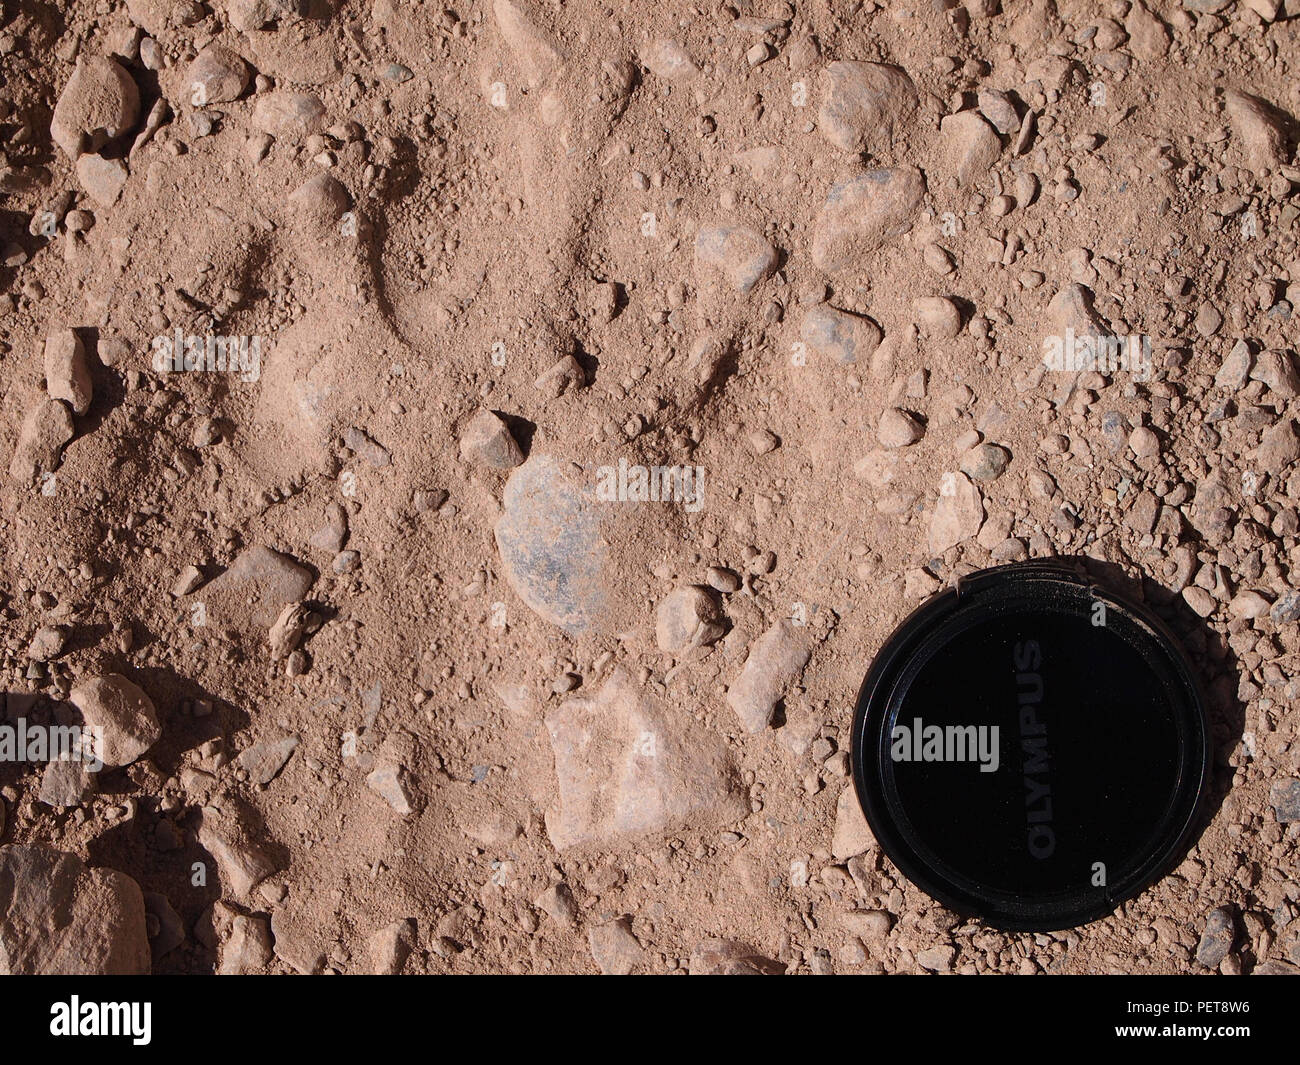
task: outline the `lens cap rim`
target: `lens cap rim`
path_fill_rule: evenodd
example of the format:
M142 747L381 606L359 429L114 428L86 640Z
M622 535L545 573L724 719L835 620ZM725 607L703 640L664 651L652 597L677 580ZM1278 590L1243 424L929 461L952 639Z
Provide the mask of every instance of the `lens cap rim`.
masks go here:
M1149 608L1057 560L1037 560L980 570L924 601L896 628L873 659L858 694L850 739L851 772L859 804L883 852L910 881L954 912L979 919L989 926L1010 931L1052 931L1075 927L1100 919L1162 878L1180 861L1196 828L1207 790L1210 768L1210 727L1205 705L1194 671L1174 634ZM1099 898L1096 891L1067 892L1012 903L998 890L985 894L960 888L919 854L909 835L890 812L878 740L881 716L899 701L894 684L935 631L951 623L958 612L987 611L1005 598L1037 598L1043 606L1084 595L1104 602L1147 633L1162 653L1165 679L1172 677L1184 699L1172 708L1180 742L1181 759L1168 813L1169 830L1122 881Z

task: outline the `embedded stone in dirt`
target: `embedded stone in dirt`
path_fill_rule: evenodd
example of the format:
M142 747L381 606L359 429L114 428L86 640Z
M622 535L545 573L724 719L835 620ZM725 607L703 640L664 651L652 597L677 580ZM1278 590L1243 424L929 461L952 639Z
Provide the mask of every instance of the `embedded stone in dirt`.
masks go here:
M237 897L246 897L263 880L277 871L276 863L253 840L244 810L239 807L227 812L206 807L202 809L198 835L199 843L217 861L223 881Z
M52 138L69 158L75 160L85 152L95 151L127 132L134 125L139 113L139 90L129 73L116 60L103 56L96 56L80 61L61 93L53 113L50 130Z
M890 169L873 170L833 184L815 223L811 256L818 267L830 273L837 273L851 267L860 266L866 257L911 229L914 216L926 192L926 183L922 172L914 166L903 166Z
M490 409L480 408L470 419L460 434L459 451L461 458L465 461L499 470L512 469L519 466L524 460L523 453L504 419Z
M619 623L608 581L609 547L603 535L594 492L578 480L578 475L550 456L534 455L516 469L506 484L502 500L503 512L495 527L496 544L507 581L520 599L542 618L574 635L594 628L604 632Z
M686 826L719 826L743 816L747 808L730 755L719 738L696 723L692 715L673 705L663 704L636 686L627 672L617 667L593 698L570 698L545 717L554 757L559 796L558 809L547 812L545 822L552 842L558 850L583 845L607 847L631 838Z
M750 645L747 659L739 677L727 692L727 702L738 716L743 727L750 733L760 732L771 724L778 705L801 675L811 656L804 637L787 619L779 619Z
M118 201L128 178L127 165L120 159L110 159L94 153L86 153L78 158L76 164L77 179L81 186L100 207L111 207Z
M588 929L589 948L593 959L604 975L629 975L644 958L644 951L632 932L630 919L625 916L603 924L593 925Z
M832 857L839 862L866 852L876 846L876 841L859 803L854 786L850 783L842 789L837 800L834 828L831 849Z
M689 975L783 975L786 969L785 964L766 957L749 945L738 941L719 939L706 939L697 944L691 951L689 962Z
M979 488L963 473L945 474L929 529L929 549L934 555L939 555L954 546L977 535L984 521L985 513Z
M746 295L763 279L769 276L775 270L778 258L776 249L756 231L745 227L724 225L703 227L698 231L695 243L695 259L697 266L720 271L736 291Z
M1269 102L1253 95L1230 89L1224 92L1224 106L1233 131L1240 143L1252 168L1258 170L1266 170L1286 162L1289 157L1288 149L1294 130L1294 121Z
M955 161L958 179L961 185L972 185L985 175L1001 155L1002 143L995 129L976 111L966 111L946 116L942 121L941 126L945 156Z
M70 409L61 401L47 398L30 409L23 423L9 468L10 478L29 484L41 476L56 470L60 464L63 446L75 435Z
M664 651L679 654L693 647L714 643L724 632L721 604L716 593L711 589L697 585L687 585L673 590L659 604L656 614L656 637L658 645Z
M288 200L296 218L300 223L320 228L327 228L339 222L351 206L352 200L345 186L330 174L319 174L309 179L290 194Z
M877 155L881 146L888 146L895 136L905 131L918 106L918 96L911 78L898 66L860 61L835 61L826 66L822 102L818 118L819 129L831 143L848 152L862 152L870 149Z
M249 69L243 58L229 48L219 44L210 44L199 53L189 66L186 75L187 88L192 91L201 90L200 106L234 101L244 92L249 82Z
M883 340L883 332L877 324L869 318L839 310L825 304L819 304L806 311L801 327L801 338L815 354L842 364L854 364L860 360L867 362Z
M961 471L976 481L994 481L1004 473L1010 460L1010 453L1005 449L994 444L982 443L973 447L961 457Z
M84 414L89 408L93 395L93 385L83 344L75 332L66 328L58 328L47 335L44 347L44 363L47 391L52 399L66 401L76 414Z
M326 108L318 97L312 94L283 90L276 91L258 94L252 118L252 124L255 129L273 136L293 136L304 137L323 128L326 121Z
M241 552L226 571L211 581L203 590L202 600L206 606L210 622L229 627L266 631L270 629L284 607L304 599L314 581L311 571L288 556L258 544Z
M88 869L78 857L37 845L0 846L0 975L142 975L150 973L151 961L142 892L134 879L113 869Z
M96 737L94 743L96 755L109 767L127 766L145 754L161 737L162 732L152 700L144 691L120 674L111 673L81 681L71 691L67 699L80 711L87 726L102 730L102 738Z
M681 80L693 77L699 73L699 69L683 46L675 40L661 38L650 41L641 47L638 58L656 76L669 80Z

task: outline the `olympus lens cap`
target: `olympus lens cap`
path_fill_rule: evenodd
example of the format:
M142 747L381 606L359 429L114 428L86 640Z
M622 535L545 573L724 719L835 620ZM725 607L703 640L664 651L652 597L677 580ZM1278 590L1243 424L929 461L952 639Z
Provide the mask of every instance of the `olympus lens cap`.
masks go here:
M1106 591L1062 564L1032 562L979 571L928 600L905 620L874 659L858 697L851 742L854 781L865 815L887 857L915 884L954 911L1008 930L1045 931L1072 927L1097 919L1146 888L1181 860L1195 825L1209 765L1208 723L1196 682L1172 634L1147 608Z

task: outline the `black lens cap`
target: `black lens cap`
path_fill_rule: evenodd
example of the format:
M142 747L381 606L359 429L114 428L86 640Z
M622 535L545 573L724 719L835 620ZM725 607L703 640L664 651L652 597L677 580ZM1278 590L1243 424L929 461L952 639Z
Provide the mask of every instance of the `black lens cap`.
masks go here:
M1085 575L1057 562L1031 562L979 571L926 601L904 621L875 657L859 694L850 748L857 794L881 848L904 875L951 910L1008 930L1045 931L1073 927L1102 917L1152 883L1180 861L1195 826L1209 766L1209 732L1205 710L1191 670L1173 635L1148 608L1099 587Z

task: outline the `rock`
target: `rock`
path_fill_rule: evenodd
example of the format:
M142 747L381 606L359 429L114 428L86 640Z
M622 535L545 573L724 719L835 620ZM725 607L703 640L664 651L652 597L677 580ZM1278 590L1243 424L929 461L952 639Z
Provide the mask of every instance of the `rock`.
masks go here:
M530 19L510 0L493 0L493 12L499 28L507 44L516 57L530 87L538 87L547 77L565 58L557 40Z
M133 878L111 869L88 869L77 857L38 845L0 846L0 975L148 975L151 967L143 895Z
M322 173L311 177L289 195L288 202L298 224L319 230L329 229L339 223L352 205L352 199L347 189L333 175Z
M251 783L264 786L270 783L284 767L300 744L300 737L290 736L276 741L263 741L247 748L234 759L234 764L248 773Z
M778 259L777 251L762 235L745 226L704 226L698 231L695 243L695 261L697 266L720 271L727 279L732 287L742 294L748 294L760 281L774 273Z
M327 120L325 106L318 97L312 94L283 90L258 94L252 117L252 123L255 130L277 137L305 137L324 128Z
M42 776L39 793L40 802L57 809L66 809L80 807L94 795L96 789L94 776L87 772L84 761L71 759L56 759L47 764Z
M95 754L107 767L119 767L131 764L149 750L161 737L162 733L152 701L139 687L119 674L111 673L81 681L69 694L68 699L80 711L87 726L100 731L94 738Z
M984 177L1001 155L1002 143L996 131L977 111L966 111L946 116L941 123L941 133L944 155L955 162L958 181L961 186L972 185Z
M229 936L221 945L218 975L241 975L259 971L269 965L274 955L269 921L266 917L238 914L231 920Z
M285 607L271 627L268 636L272 660L286 659L298 649L308 632L319 626L320 618L306 603L296 603Z
M1253 357L1249 346L1245 340L1238 339L1224 359L1215 375L1215 383L1216 387L1237 391L1245 387L1253 365Z
M126 133L136 122L139 112L139 91L129 73L113 59L101 55L78 61L76 68L60 95L54 110L50 129L53 140L69 158L75 161L84 153L94 151Z
M893 925L893 918L887 911L879 910L853 911L839 915L839 923L847 933L869 944L882 942L888 935Z
M127 165L120 159L108 159L93 153L82 154L77 160L76 168L77 179L81 186L100 207L111 207L117 202L125 185L128 175Z
M1139 60L1150 61L1163 58L1167 54L1171 40L1169 32L1163 21L1155 15L1142 2L1135 2L1130 8L1125 23L1125 28L1129 36L1129 48Z
M626 671L617 667L593 698L569 698L545 718L554 756L559 798L558 809L546 812L545 822L553 845L561 850L583 844L607 848L623 840L689 825L715 827L743 816L748 809L730 756L721 740L675 708L666 707L635 686Z
M1263 432L1260 445L1252 452L1255 462L1260 464L1258 468L1267 470L1276 475L1280 475L1284 468L1300 458L1300 437L1297 437L1294 422L1289 419L1283 419Z
M66 328L60 328L48 333L44 347L44 364L47 392L52 399L66 401L76 414L84 414L89 408L93 395L93 385L83 344L75 332Z
M815 223L812 250L813 261L820 269L833 274L861 264L864 258L911 229L913 218L926 192L926 183L921 171L913 165L869 171L833 185Z
M882 341L883 333L879 326L869 318L839 310L824 304L811 307L806 313L801 326L801 339L815 354L842 364L867 363Z
M69 408L63 402L47 398L32 408L24 420L9 468L11 478L29 485L41 476L57 469L60 463L63 446L73 438L74 430Z
M698 585L687 585L673 590L659 604L656 614L656 639L660 649L673 654L680 654L694 647L712 644L725 632L720 600L714 590Z
M916 959L921 967L930 971L944 973L951 971L952 963L956 953L955 948L950 945L942 945L923 949L917 952Z
M247 826L250 815L240 807L227 815L210 807L202 808L198 835L199 844L217 861L223 882L237 898L246 898L258 884L278 870L276 864L253 839Z
M325 524L312 533L309 539L309 545L332 554L341 551L347 541L348 533L348 519L346 510L339 502L332 502L325 507Z
M157 892L145 891L143 897L146 914L146 926L149 933L151 957L155 965L170 952L184 943L186 938L183 923L165 895Z
M459 448L460 457L464 461L500 470L512 469L520 465L525 459L505 420L494 412L485 408L479 408L460 433Z
M593 959L604 975L628 975L643 961L644 952L632 932L630 918L625 916L604 924L590 926L588 930L589 948Z
M375 975L398 975L417 943L417 924L414 918L405 918L393 922L378 930L369 937L368 946L371 963L371 973Z
M875 838L867 822L857 798L854 787L851 783L841 790L837 801L835 822L831 848L832 857L837 861L844 861L874 848L876 844Z
M638 57L643 65L657 76L669 80L683 80L691 78L699 73L699 69L683 46L675 40L659 38L646 43L640 50Z
M327 964L324 933L320 925L310 916L302 912L301 908L279 906L272 911L271 928L275 956L300 975L313 975L321 972Z
M970 449L961 457L960 469L973 480L987 482L995 480L1005 472L1010 460L1010 453L1002 447L987 443L981 443Z
M1290 823L1300 821L1300 779L1277 779L1271 786L1269 796L1270 803L1274 808L1275 815L1279 823Z
M391 454L388 449L379 444L365 432L354 426L350 426L344 432L344 443L358 457L362 459L374 468L385 468L392 464Z
M1208 968L1217 969L1232 948L1235 938L1233 913L1229 907L1217 907L1208 915L1196 953L1197 961Z
M895 448L906 447L919 441L924 434L924 427L912 414L897 408L888 408L883 412L878 426L877 437L880 443L887 448Z
M733 975L783 975L786 969L784 964L766 957L749 945L738 941L719 939L705 939L696 945L691 952L688 971L690 975L728 976Z
M738 716L743 727L750 733L760 732L771 724L779 703L800 677L811 656L804 638L788 620L780 619L750 645L748 656L740 675L727 692L727 702Z
M1258 171L1271 169L1288 161L1294 123L1289 116L1259 97L1229 89L1224 92L1225 110L1233 131L1243 150L1251 167Z
M367 786L387 802L390 807L401 816L407 816L414 812L412 792L408 786L407 772L401 765L386 764L377 767L365 777Z
M941 555L950 548L976 536L982 526L985 515L980 491L964 473L945 475L945 480L933 513L929 531L929 550L934 555Z
M908 131L918 106L918 96L913 82L903 70L896 66L869 62L837 61L827 65L818 122L822 135L833 144L846 151L856 153L871 150L874 155L880 155L880 146L888 146L895 136Z
M961 312L953 301L944 297L932 296L917 299L912 303L918 329L923 336L939 339L954 339L961 331Z
M1062 287L1048 304L1048 314L1056 330L1056 335L1064 337L1068 329L1073 331L1075 336L1094 335L1106 335L1107 327L1093 311L1091 291L1082 284L1071 283Z
M567 884L562 881L546 889L534 900L534 904L549 916L559 928L568 929L576 926L579 910L571 890Z
M1300 392L1300 376L1289 353L1270 349L1260 353L1255 366L1249 375L1251 380L1261 381L1278 397L1285 400L1295 398Z
M555 399L568 392L582 388L587 384L586 374L580 363L571 355L565 355L542 374L538 376L534 383L535 388L548 399Z
M1012 97L1008 93L993 89L981 88L978 93L977 100L980 112L999 134L1007 135L1017 132L1021 125L1021 120Z
M232 50L220 44L210 44L202 50L190 64L186 74L186 86L191 94L197 89L201 89L202 95L198 106L232 102L242 95L249 83L249 69L243 58Z
M248 632L269 630L285 607L305 599L314 581L311 571L290 557L258 544L246 549L237 556L227 570L207 584L203 593L210 623Z
M503 494L503 513L495 528L497 548L508 584L525 604L542 618L573 635L591 630L619 631L626 616L607 577L610 564L609 545L603 535L597 501L591 489L579 481L577 473L547 455L533 455L510 476Z
M42 662L51 661L59 656L64 649L67 639L67 633L63 628L55 626L42 626L34 635L27 650L27 657L33 661Z

